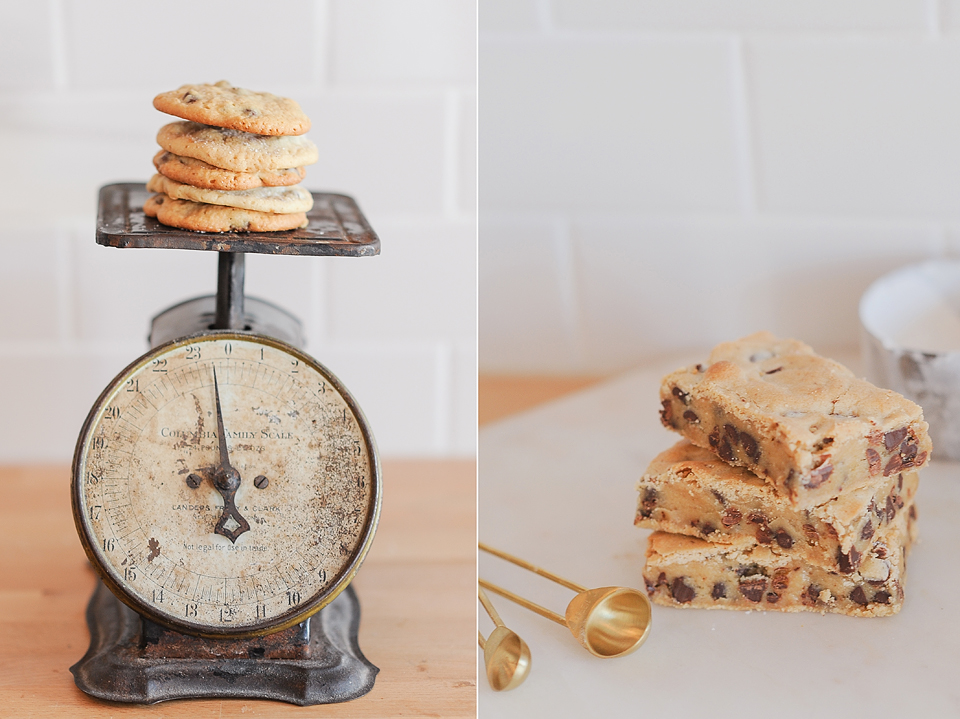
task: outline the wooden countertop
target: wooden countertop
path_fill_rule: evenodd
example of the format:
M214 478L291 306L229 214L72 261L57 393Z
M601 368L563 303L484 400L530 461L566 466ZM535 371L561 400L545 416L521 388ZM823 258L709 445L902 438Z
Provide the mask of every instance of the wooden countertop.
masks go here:
M371 693L350 703L303 708L275 702L243 700L188 700L141 706L106 703L88 697L75 686L69 667L85 653L89 639L84 613L96 580L76 536L69 501L69 469L65 467L0 467L0 703L0 717L96 717L119 716L208 717L396 717L405 716L474 717L476 713L476 465L474 461L384 461L384 499L379 532L354 585L361 602L362 616L359 638L362 651L381 670Z
M478 381L478 421L481 426L593 385L605 379L598 376L480 375Z

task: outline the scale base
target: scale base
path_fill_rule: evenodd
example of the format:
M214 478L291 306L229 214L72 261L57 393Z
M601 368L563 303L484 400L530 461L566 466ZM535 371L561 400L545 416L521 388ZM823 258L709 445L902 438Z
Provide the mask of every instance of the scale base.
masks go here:
M176 699L201 698L234 698L278 700L303 706L347 701L366 695L372 688L379 669L365 658L358 645L360 606L353 588L348 586L331 604L298 626L270 636L250 639L205 639L182 634L151 623L123 604L99 581L86 611L92 641L86 655L71 668L77 686L87 694L108 701L149 704Z

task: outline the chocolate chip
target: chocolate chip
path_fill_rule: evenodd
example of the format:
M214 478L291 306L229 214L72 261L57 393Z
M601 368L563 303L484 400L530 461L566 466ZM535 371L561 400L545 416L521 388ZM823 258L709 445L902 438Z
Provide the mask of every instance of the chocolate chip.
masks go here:
M726 598L726 585L722 582L718 582L713 585L711 593L712 599L717 600L722 598Z
M896 515L897 509L893 496L892 495L887 497L886 502L886 515L888 524L894 519Z
M801 600L805 605L810 606L816 605L818 603L821 590L817 585L811 584L806 589L801 596Z
M850 596L850 600L861 606L866 606L868 603L863 587L858 585L851 593Z
M855 548L856 547L851 547L849 554L849 561L854 570L859 567L862 557L862 553Z
M730 443L725 438L717 449L718 455L727 462L732 462L736 456Z
M695 367L695 368L698 373L703 373L704 369L703 365L698 363Z
M913 461L912 466L917 467L921 467L926 461L927 457L927 453L928 452L924 451L919 453Z
M190 104L194 103L198 101L197 97L188 92L181 98L185 103Z
M756 440L749 434L745 432L740 432L740 443L748 457L755 463L759 461L760 455L760 451Z
M890 601L890 595L886 590L882 590L877 592L874 596L873 600L875 603L888 604Z
M819 538L819 533L813 525L809 524L805 524L801 527L809 543L814 544L818 542Z
M672 389L672 394L679 399L685 405L689 405L689 395L678 387L674 386Z
M735 446L739 441L739 433L736 427L728 423L724 425L724 434L731 444L731 445Z
M752 512L747 516L748 522L757 524L766 525L768 521L766 517L762 513L756 512Z
M689 409L684 411L683 415L682 415L684 419L691 423L698 424L700 420L696 413Z
M872 501L868 507L868 512L872 511L878 518L882 519L884 516L884 510L878 507L874 500L870 500Z
M750 564L748 565L741 565L736 571L737 575L742 578L745 577L749 577L757 575L767 576L765 570L757 564Z
M911 505L908 515L910 519L915 520L916 520L917 516L916 507L915 505Z
M837 561L840 571L845 574L850 574L859 566L862 555L855 547L851 547L849 554L845 554L838 547Z
M713 533L717 531L717 528L709 522L702 522L700 529L701 533L706 536Z
M875 530L872 523L868 518L868 520L861 530L860 537L863 540L869 540L874 534Z
M720 440L720 431L719 427L715 427L711 432L708 438L709 443L712 448L716 450L719 446Z
M900 450L900 453L905 462L909 461L912 462L917 456L919 449L918 445L914 443L909 443L905 441Z
M903 475L902 473L898 475L898 478L897 487L899 491L902 491L903 485Z
M711 488L711 492L720 504L722 506L726 506L726 500L724 496L720 492L713 488Z
M775 571L771 584L772 589L778 591L782 591L787 589L789 585L789 578L790 570L786 568L782 568Z
M766 602L773 604L778 602L780 598L779 594L772 592L768 592L766 595Z
M739 589L742 595L751 602L758 603L761 601L766 590L767 582L766 578L761 577L742 580L739 584Z
M661 572L658 577L656 583L656 587L662 586L666 584L666 576L665 572Z
M738 509L731 507L725 511L721 518L721 523L726 527L731 527L739 523L742 518L742 514Z
M833 469L832 465L825 461L820 466L810 472L809 476L804 480L804 486L810 489L816 489L829 479L832 473Z
M776 532L775 536L777 543L781 548L788 549L792 548L794 541L790 534L782 529Z
M755 534L757 541L763 544L767 544L772 543L774 539L774 535L769 529L769 528L763 525L758 525Z
M674 579L671 588L671 594L674 600L680 603L686 603L690 601L695 597L696 593L694 588L687 585L684 581L684 577L681 576Z
M881 458L879 453L872 448L868 447L866 450L866 457L868 464L870 476L878 475L881 470Z
M643 508L652 508L657 504L658 498L658 493L656 489L652 487L646 487L643 495L642 502Z
M788 490L792 490L796 480L796 474L795 470L791 469L788 473L787 477L784 481L784 487Z
M770 375L778 372L782 370L784 368L781 366L765 372L765 374Z
M678 477L684 479L693 473L693 469L688 466L682 466L676 469L676 473Z
M666 399L661 401L662 407L660 414L661 421L664 426L671 428L675 428L673 424L673 419L672 402L668 399Z
M834 438L830 437L826 437L817 442L814 446L812 451L819 452L834 443Z
M888 452L899 446L904 439L907 433L907 427L902 428L885 433L883 437L884 445Z

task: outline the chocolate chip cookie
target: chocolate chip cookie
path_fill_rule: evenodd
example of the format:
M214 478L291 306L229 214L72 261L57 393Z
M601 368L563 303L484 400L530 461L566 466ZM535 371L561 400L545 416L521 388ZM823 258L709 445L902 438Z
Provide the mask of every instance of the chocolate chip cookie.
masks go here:
M216 167L237 172L254 172L299 167L317 162L319 156L317 148L309 139L299 136L267 136L231 129L210 126L188 121L180 121L167 124L161 128L157 136L157 142L165 150L177 155L194 158Z
M234 87L227 81L221 81L214 84L187 84L173 91L161 93L154 98L153 105L160 111L195 122L262 135L300 135L310 130L310 120L296 101L264 92L260 92Z

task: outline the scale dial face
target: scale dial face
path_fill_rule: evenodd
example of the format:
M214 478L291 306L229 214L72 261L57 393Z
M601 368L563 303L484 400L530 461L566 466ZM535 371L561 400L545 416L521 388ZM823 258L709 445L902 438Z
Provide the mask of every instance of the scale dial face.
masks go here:
M181 632L207 636L253 636L292 626L329 603L351 581L372 541L379 515L381 480L375 444L361 411L338 379L309 356L277 340L243 333L218 332L180 339L150 351L118 375L94 405L79 438L73 466L72 496L75 520L86 553L106 584L119 598L144 616Z

